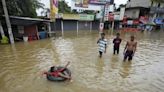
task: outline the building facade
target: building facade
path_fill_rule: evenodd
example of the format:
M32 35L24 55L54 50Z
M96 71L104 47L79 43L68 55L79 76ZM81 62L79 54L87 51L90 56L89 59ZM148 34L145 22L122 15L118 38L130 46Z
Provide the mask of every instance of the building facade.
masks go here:
M151 0L128 0L126 7L126 8L135 7L142 7L149 8L151 5Z

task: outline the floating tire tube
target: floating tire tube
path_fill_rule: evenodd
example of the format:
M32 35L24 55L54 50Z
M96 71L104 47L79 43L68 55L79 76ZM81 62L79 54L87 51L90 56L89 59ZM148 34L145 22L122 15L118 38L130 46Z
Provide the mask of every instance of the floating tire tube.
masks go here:
M68 78L59 77L55 77L51 75L47 75L47 79L51 81L60 81L58 82L62 81L66 81L67 79ZM71 75L71 71L67 68L65 68L65 70L61 73L65 74L63 72L67 72L70 77ZM61 69L65 67L57 67L57 69ZM50 71L51 70L47 71L50 72Z

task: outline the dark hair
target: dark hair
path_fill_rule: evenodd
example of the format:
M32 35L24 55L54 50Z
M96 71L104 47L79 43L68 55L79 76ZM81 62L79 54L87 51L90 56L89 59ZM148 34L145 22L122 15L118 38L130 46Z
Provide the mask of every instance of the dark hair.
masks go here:
M120 35L120 33L115 34L118 35Z
M56 67L53 66L51 67L50 68L50 72L54 72L54 68Z
M105 33L101 33L101 35L105 35Z
M131 38L135 38L132 34L131 37Z

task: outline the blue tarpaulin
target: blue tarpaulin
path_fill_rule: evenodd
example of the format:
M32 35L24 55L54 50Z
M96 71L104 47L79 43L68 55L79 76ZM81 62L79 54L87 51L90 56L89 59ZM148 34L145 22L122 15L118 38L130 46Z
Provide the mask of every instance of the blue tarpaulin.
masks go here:
M164 19L162 18L157 18L153 21L157 24L164 24Z

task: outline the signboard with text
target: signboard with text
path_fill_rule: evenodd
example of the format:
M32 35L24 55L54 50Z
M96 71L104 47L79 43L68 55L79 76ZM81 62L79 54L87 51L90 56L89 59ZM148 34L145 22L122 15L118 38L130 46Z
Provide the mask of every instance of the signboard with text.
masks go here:
M109 5L107 3L105 6L104 19L104 21L108 21L109 17L108 19L109 13Z
M79 14L79 20L88 21L93 21L94 19L94 15L84 14Z
M114 0L89 0L89 3L92 4L107 4L105 3L113 4L114 2Z
M89 0L82 0L75 3L76 8L77 7L88 8L88 6Z

